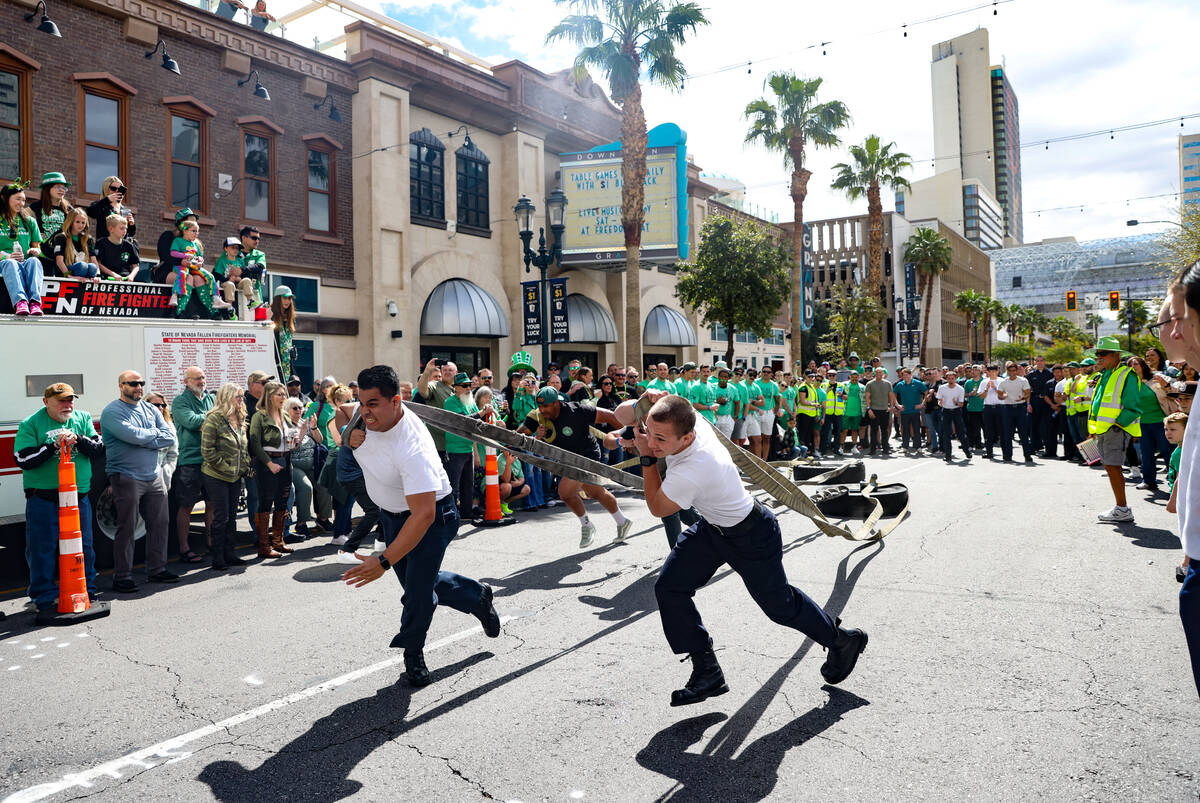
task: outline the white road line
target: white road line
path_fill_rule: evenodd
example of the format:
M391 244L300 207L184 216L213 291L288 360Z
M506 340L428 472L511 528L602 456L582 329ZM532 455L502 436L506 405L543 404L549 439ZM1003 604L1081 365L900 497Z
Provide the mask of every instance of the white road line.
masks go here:
M3 803L25 803L42 800L74 787L93 788L93 781L104 777L119 779L125 769L145 770L159 766L153 759L163 759L162 764L173 763L186 759L194 753L188 751L178 752L184 746L294 704L403 663L402 655L342 675L235 715L218 722L133 752L119 758L78 773L67 774L55 782L28 787L4 798ZM425 646L425 652L439 649L481 632L481 626L476 626L443 638ZM504 616L500 618L502 624L517 617Z
M890 472L882 479L884 480L911 471L927 467L934 464L933 459L923 461L915 465L894 472Z

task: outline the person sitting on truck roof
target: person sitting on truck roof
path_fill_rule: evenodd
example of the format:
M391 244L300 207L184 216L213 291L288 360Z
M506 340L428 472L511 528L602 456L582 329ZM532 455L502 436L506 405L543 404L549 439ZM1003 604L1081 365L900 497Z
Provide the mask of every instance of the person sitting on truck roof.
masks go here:
M66 446L72 448L71 459L75 466L79 516L85 577L89 596L95 601L95 555L93 546L92 513L89 497L92 475L91 458L104 455L104 440L96 433L90 413L74 408L77 395L68 383L53 383L44 390L43 406L19 424L14 443L16 464L21 470L26 503L26 558L30 574L29 597L40 612L57 610L58 589L55 577L58 566L59 541L59 494L58 463L61 450Z
M11 183L0 189L0 274L3 278L14 312L19 316L42 316L41 295L43 273L40 255L41 234L35 219L25 207L24 184Z
M132 281L136 278L140 265L140 257L134 242L126 238L127 221L124 217L114 214L105 220L108 236L98 239L96 246L96 255L103 278L118 281Z
M54 261L56 275L78 277L88 281L98 280L99 270L88 229L89 220L83 208L73 208L67 213L63 229L49 238L47 249L48 253Z
M184 221L189 220L198 221L198 216L192 209L185 207L175 213L173 227L162 232L159 236L157 246L158 263L151 272L151 282L158 284L167 284L179 261L171 256L171 247L175 238L181 235L182 231L180 227Z

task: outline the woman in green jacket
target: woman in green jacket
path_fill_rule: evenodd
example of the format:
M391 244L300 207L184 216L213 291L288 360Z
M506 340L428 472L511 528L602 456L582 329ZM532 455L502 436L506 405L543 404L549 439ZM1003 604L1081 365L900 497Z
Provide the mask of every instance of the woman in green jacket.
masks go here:
M254 471L258 494L258 507L255 522L260 557L278 557L280 553L290 553L294 551L283 542L283 532L288 509L287 503L291 487L290 452L294 445L296 431L282 411L287 395L286 387L278 382L267 382L250 423L249 434L249 448L254 461Z
M213 507L211 538L212 569L219 571L225 570L231 565L239 565L246 562L236 556L233 549L236 526L236 512L242 479L250 476L250 463L246 430L243 389L234 383L226 383L218 390L213 408L207 414L201 429L202 476L207 499Z

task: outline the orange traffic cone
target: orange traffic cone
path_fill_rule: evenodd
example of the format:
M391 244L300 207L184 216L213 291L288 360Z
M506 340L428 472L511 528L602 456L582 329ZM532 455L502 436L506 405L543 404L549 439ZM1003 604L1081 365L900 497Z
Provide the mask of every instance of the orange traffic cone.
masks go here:
M67 625L109 615L109 605L103 602L91 603L87 589L76 481L76 469L71 457L70 444L63 444L58 468L59 478L59 599L56 613L39 613L37 620L39 624ZM26 537L37 537L35 533L28 533Z
M503 526L515 523L516 519L510 516L506 517L502 514L499 490L499 478L497 452L495 448L485 446L485 509L483 518L474 520L474 525L488 527Z

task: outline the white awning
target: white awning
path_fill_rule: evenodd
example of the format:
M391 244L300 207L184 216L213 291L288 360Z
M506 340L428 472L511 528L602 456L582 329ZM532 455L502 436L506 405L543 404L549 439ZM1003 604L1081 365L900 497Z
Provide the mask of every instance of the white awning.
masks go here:
M425 304L422 313L420 330L421 336L501 338L509 336L509 326L506 314L494 297L474 283L463 279L452 279L439 284L430 295Z
M607 310L596 301L581 294L568 294L567 301L569 343L615 343L618 339L617 330L614 320Z
M695 329L681 312L659 304L653 308L648 315L643 329L643 345L648 346L677 347L694 347L697 342Z

